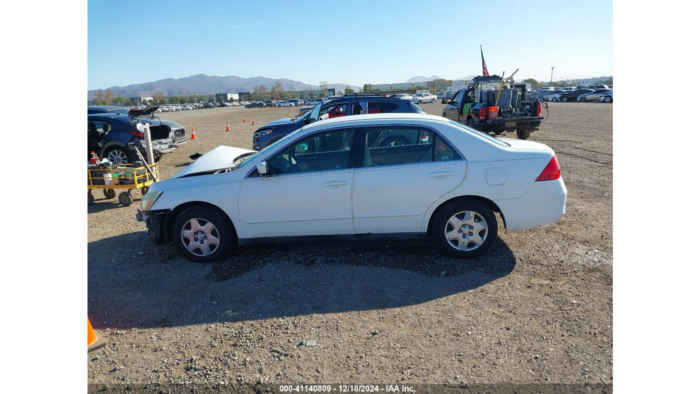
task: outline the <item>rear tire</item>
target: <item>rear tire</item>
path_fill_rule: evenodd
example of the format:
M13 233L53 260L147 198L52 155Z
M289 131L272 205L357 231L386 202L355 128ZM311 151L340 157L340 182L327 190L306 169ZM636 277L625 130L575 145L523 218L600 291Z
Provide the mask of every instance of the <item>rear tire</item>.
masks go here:
M518 129L516 132L518 139L525 140L527 140L530 136L531 130L529 129Z
M604 98L604 102L607 103L612 103L613 100L612 97L607 96L607 97Z
M104 195L107 199L111 199L115 197L116 195L116 191L113 189L103 189L103 193Z
M434 218L432 229L432 234L435 241L447 254L457 258L472 258L482 254L490 249L497 236L498 226L493 210L481 201L468 198L464 198L452 202L441 208Z
M568 100L568 98L566 97L562 97L560 100L563 102L567 102Z
M474 124L473 117L472 119L471 117L467 119L466 125L471 128L474 128Z
M103 155L103 157L108 159L114 164L121 164L132 163L133 161L131 154L124 149L120 147L110 147Z

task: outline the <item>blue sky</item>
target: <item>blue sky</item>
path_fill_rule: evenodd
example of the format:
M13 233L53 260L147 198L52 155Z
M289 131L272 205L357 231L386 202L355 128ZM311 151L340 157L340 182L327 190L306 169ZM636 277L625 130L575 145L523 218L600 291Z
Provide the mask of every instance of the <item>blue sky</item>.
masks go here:
M201 74L224 76L286 78L312 84L324 80L330 83L345 83L360 86L365 83L398 83L419 75L454 79L481 73L479 45L483 46L485 60L491 74L511 73L518 69L515 79L530 78L549 81L551 66L555 66L554 79L594 77L613 74L613 26L612 1L437 1L371 1L355 0L350 2L290 1L191 1L155 0L136 3L88 0L88 89L105 88Z

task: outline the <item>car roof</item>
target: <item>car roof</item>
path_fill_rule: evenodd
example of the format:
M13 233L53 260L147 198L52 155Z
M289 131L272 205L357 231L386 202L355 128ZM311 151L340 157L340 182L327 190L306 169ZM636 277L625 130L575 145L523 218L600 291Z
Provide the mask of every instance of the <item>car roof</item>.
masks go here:
M381 114L370 114L346 116L328 119L315 122L304 127L303 129L312 128L325 125L339 124L352 122L369 123L373 123L379 121L387 120L391 121L396 120L420 120L437 121L443 123L449 123L449 119L434 115L411 113L383 113Z
M130 122L130 119L128 115L119 113L106 112L106 113L87 114L88 118L87 119L100 117L101 118L114 118L128 122Z

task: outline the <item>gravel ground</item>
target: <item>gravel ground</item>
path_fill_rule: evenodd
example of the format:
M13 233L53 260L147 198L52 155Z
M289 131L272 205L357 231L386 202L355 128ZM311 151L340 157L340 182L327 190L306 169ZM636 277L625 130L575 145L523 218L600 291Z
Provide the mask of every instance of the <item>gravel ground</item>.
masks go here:
M93 389L108 384L195 383L236 385L337 383L420 384L562 383L610 388L612 381L612 105L596 103L549 103L549 119L530 138L551 146L557 153L568 190L567 212L558 224L506 234L500 222L499 239L491 251L471 261L448 258L429 240L418 242L335 243L253 246L241 248L224 263L198 265L181 257L173 247L148 243L144 224L134 221L141 193L131 207L123 207L95 192L96 204L88 208L88 315L95 329L107 339L108 345L88 354L88 381ZM162 175L168 178L189 162L189 154L206 152L221 144L251 149L253 131L270 120L296 115L297 108L221 108L162 114L162 118L179 122L197 136L158 163ZM422 105L428 113L440 115L444 105L438 103Z

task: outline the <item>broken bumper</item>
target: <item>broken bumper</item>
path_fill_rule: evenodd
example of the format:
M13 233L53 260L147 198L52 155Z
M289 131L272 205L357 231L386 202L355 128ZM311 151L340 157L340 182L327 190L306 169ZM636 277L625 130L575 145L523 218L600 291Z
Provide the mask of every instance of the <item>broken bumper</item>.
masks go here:
M149 212L143 212L139 211L136 215L136 220L139 222L145 222L147 226L148 237L152 242L157 243L164 243L165 241L163 226L165 216L164 212L159 213Z

